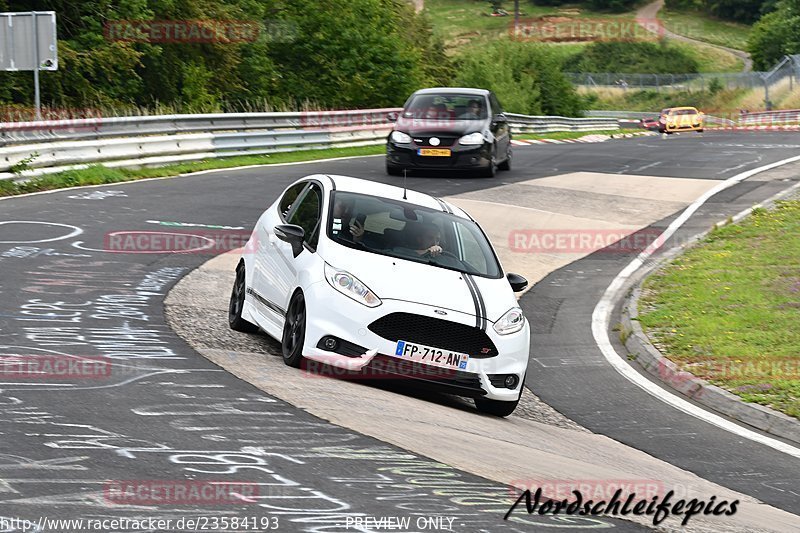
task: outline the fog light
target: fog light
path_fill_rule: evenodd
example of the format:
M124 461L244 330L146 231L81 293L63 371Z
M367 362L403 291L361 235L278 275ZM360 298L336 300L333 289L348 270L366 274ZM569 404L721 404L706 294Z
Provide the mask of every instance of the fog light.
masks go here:
M338 343L336 339L332 337L326 337L324 341L324 346L326 350L332 351L336 349L338 345Z
M509 375L505 378L504 383L505 387L509 389L512 389L516 388L518 381L518 377L515 375Z

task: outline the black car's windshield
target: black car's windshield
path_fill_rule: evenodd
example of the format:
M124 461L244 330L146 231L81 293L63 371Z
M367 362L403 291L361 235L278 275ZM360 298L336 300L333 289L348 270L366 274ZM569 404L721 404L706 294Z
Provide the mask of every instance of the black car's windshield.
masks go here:
M403 114L405 118L442 120L440 119L461 120L485 120L488 115L485 100L482 96L465 94L423 94L414 96L406 106Z
M500 278L501 269L494 253L480 228L472 221L443 212L407 203L394 201L378 197L340 191L333 194L327 232L330 239L346 246L366 251L491 278Z

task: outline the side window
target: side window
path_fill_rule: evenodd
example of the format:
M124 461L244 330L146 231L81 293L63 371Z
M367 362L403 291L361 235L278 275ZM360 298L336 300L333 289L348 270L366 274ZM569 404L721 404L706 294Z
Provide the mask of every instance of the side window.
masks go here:
M289 188L285 193L279 204L279 211L282 218L285 221L293 205L300 194L308 184L305 182L301 182Z
M487 272L487 266L486 257L482 248L473 233L460 224L456 224L456 230L460 239L462 248L461 252L463 260L479 272Z
M303 196L299 199L299 203L296 208L292 211L288 223L297 225L303 227L306 237L305 242L309 244L312 248L315 248L319 238L319 228L321 217L322 192L319 186L315 184L311 184Z

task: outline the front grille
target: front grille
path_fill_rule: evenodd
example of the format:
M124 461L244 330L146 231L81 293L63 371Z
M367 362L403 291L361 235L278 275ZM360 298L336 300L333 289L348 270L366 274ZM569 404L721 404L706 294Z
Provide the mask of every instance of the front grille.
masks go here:
M440 319L407 313L398 312L387 315L375 321L368 326L373 333L393 342L401 340L456 352L465 353L474 358L489 358L498 355L497 348L488 336L486 332L476 327Z
M428 387L432 387L441 391L471 397L480 397L486 394L481 385L480 377L476 374L454 369L437 367L412 361L379 354L360 372L372 379L409 380L409 383L422 382Z
M448 147L452 146L455 142L457 138L451 137L442 137L436 136L440 141L440 143L434 147ZM416 137L424 142L418 143L419 145L430 146L434 146L430 144L430 139L435 136L425 136L420 138Z

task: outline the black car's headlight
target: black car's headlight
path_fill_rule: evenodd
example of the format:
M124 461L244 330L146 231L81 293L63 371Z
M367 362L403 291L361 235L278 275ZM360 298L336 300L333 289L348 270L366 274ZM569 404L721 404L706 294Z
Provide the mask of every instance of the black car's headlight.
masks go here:
M412 139L409 135L403 132L397 131L393 131L390 136L391 140L399 144L406 144L411 143Z
M483 133L479 132L476 132L463 136L459 139L459 144L464 145L480 145L484 144L485 140Z

